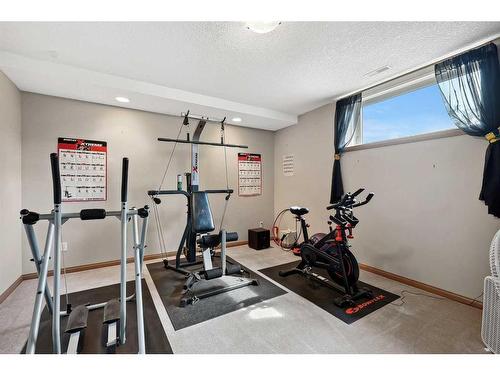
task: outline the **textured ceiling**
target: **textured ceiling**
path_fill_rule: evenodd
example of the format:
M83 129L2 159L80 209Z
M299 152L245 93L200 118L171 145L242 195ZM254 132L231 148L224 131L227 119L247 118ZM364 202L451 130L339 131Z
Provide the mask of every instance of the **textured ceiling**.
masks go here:
M428 62L483 38L495 35L500 32L500 22L285 22L270 34L256 34L248 30L239 22L168 22L162 23L0 23L0 50L31 58L70 66L227 100L292 115L302 114L323 104L335 97ZM392 69L372 77L364 74L388 64ZM25 79L22 83L23 89L30 90L30 81Z

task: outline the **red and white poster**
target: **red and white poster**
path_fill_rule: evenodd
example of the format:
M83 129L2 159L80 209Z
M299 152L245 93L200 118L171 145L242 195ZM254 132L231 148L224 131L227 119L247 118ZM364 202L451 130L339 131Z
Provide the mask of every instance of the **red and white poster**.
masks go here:
M107 197L107 143L103 141L99 141L69 138L58 138L58 146L59 162L61 178L62 200L66 202L91 201L104 201Z
M262 194L262 158L260 154L246 153L238 153L238 196L256 196Z

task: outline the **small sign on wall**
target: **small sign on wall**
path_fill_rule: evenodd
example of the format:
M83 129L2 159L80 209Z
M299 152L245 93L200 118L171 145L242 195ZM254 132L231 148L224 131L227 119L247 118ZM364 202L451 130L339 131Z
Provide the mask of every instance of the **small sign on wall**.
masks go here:
M238 196L256 196L262 194L262 159L261 154L245 153L238 153Z
M61 178L62 200L66 202L91 201L104 201L107 197L107 143L103 141L99 141L69 138L58 138L58 145L59 163Z
M294 156L293 154L289 154L287 155L283 155L283 163L282 161L283 175L286 176L293 176L294 174Z

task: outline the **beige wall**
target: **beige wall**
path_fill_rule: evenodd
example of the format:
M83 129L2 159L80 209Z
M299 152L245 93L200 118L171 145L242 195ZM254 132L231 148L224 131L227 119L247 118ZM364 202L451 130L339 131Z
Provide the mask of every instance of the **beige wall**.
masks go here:
M19 212L21 204L21 95L17 87L0 71L0 174L2 181L0 185L0 228L2 244L1 248L0 275L0 294L4 292L21 274L21 227L19 219Z
M349 152L343 156L342 164L345 189L353 191L360 187L376 193L375 197L369 205L359 208L356 214L361 221L352 242L354 251L360 262L473 298L481 295L484 276L489 273L488 262L489 244L500 224L499 220L487 214L487 208L478 200L486 145L484 140L464 135L455 137ZM292 204L304 205L313 211L309 215L312 232L324 231L326 227L326 216L325 207L328 203L333 155L333 105L328 105L301 116L297 125L277 132L275 140L275 212ZM292 177L284 177L281 170L281 158L284 153L295 153L296 175Z
M308 217L312 229L317 232L326 230L328 213L325 209L329 198L331 174L331 162L333 155L333 122L334 106L330 104L300 116L297 124L275 132L275 189L274 193L276 213L292 205L304 206L310 209L311 213ZM284 176L282 170L282 160L284 154L294 154L294 176ZM290 221L285 219L284 225L293 225Z
M477 297L482 292L482 279L488 272L488 249L490 240L500 223L490 215L478 198L486 143L468 135L345 153L342 161L346 191L362 186L376 194L373 202L357 211L361 222L352 244L361 262L470 297ZM51 191L48 156L55 149L58 136L79 137L109 141L108 201L104 203L66 204L64 209L75 211L84 207L118 208L121 156L128 156L131 162L129 202L141 206L149 201L144 191L158 186L172 145L156 142L157 136L176 137L180 118L27 93L22 93L22 178L23 207L46 212L51 209ZM298 124L274 133L240 127L227 126L228 141L232 143L247 143L250 147L249 151L263 154L263 196L253 198L232 197L226 219L230 229L239 231L241 238L246 239L247 229L258 225L261 219L267 227L271 225L274 213L293 204L308 206L312 211L309 217L312 232L325 231L328 214L324 207L328 204L333 153L333 127L334 105L327 105L300 116ZM117 223L110 219L105 222L70 222L64 225L64 239L69 246L65 261L68 266L109 260L118 258L119 233ZM168 251L176 248L184 225L185 203L183 197L164 198L160 209L165 230ZM203 146L201 164L202 188L219 188L225 185L222 149ZM164 187L175 188L175 175L189 169L189 146L179 145ZM281 166L283 154L295 154L295 176L283 177ZM228 149L230 186L237 187L236 149ZM151 220L148 253L159 253L156 228ZM34 271L27 243L23 240L23 273ZM223 204L223 196L211 198L216 223L220 220ZM206 130L204 139L218 141L218 129L213 127ZM45 225L38 225L39 234L45 234Z
M23 207L48 213L52 206L49 154L55 151L58 137L76 137L108 141L108 200L104 202L64 204L64 211L77 211L84 207L102 207L108 209L119 209L120 170L121 158L126 155L130 159L129 204L140 206L150 202L146 191L158 187L173 144L157 142L157 137L176 137L181 122L181 118L29 93L22 93L23 125L22 129L23 153L22 175L23 179ZM263 158L263 195L258 197L238 197L236 193L231 198L225 220L227 229L238 231L241 239L246 239L248 227L257 227L260 220L266 225L271 225L273 215L274 137L272 132L232 126L226 126L227 142L249 144L248 152L261 153ZM68 251L65 255L66 266L78 265L115 259L119 258L119 222L111 218L104 221L87 222L83 223L77 220L66 223L63 228L63 241L68 241ZM185 198L181 196L163 197L160 209L168 250L176 249L185 224ZM225 188L223 148L201 146L201 187L206 189ZM176 176L190 169L190 146L179 144L163 188L175 189ZM237 152L246 150L227 149L230 183L230 187L237 188ZM159 248L154 220L150 220L147 253L159 253ZM224 195L211 196L211 205L217 227L222 213ZM207 125L202 138L208 141L220 141L220 135L218 126ZM23 239L23 272L33 272L28 245ZM45 235L46 224L37 224L39 235ZM191 132L196 127L193 122Z

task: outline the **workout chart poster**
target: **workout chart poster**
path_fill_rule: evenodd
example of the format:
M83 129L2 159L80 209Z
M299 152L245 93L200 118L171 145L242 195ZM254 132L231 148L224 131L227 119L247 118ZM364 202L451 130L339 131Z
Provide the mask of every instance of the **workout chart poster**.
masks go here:
M245 153L238 153L238 196L256 196L262 194L262 159L261 154Z
M69 138L58 138L58 145L59 163L61 179L62 201L67 202L90 201L103 201L107 199L107 143L103 141L88 140Z

